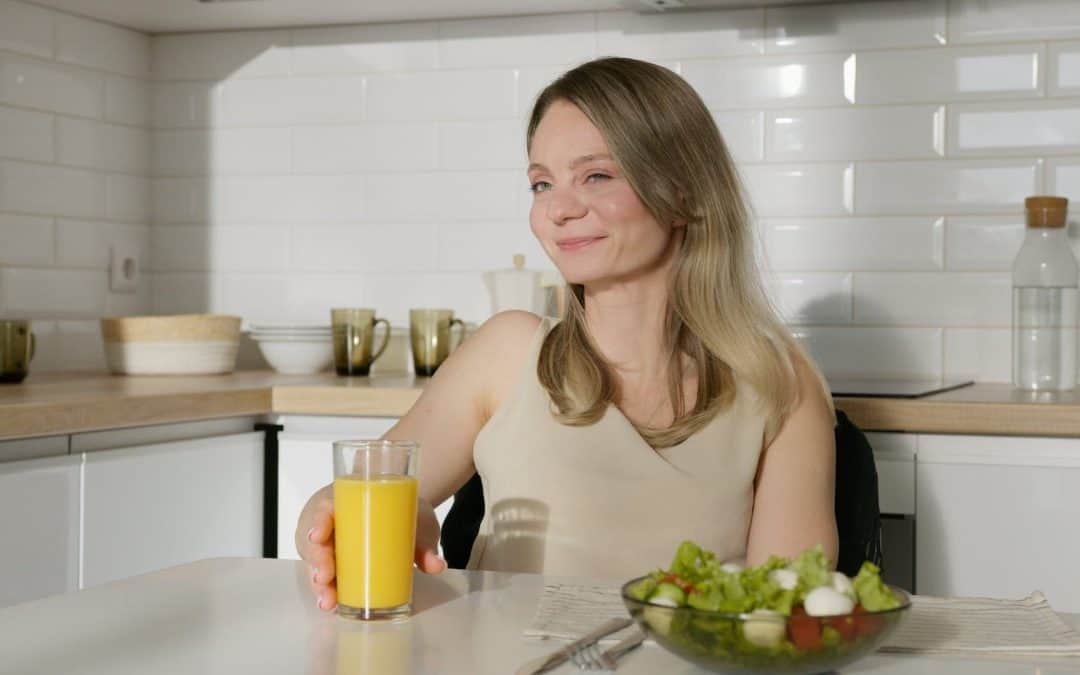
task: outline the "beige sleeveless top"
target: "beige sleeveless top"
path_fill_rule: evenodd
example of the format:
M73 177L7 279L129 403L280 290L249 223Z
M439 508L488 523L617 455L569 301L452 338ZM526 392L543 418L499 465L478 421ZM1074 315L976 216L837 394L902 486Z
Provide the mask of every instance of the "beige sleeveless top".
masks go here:
M534 339L521 378L478 435L474 445L474 462L483 482L486 510L467 568L626 579L669 564L679 543L688 538L717 553L721 560L744 559L753 502L753 484L763 440L765 420L752 389L738 383L734 403L693 436L677 446L654 450L614 404L596 424L582 427L563 426L551 413L552 402L535 375L542 340L555 323L545 318Z

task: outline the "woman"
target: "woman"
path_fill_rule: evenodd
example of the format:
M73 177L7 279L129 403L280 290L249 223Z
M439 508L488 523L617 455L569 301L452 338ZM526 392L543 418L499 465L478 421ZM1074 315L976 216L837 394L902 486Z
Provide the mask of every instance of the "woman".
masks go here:
M429 574L446 568L435 552L440 531L433 510L478 471L483 479L487 512L469 562L471 568L626 578L667 563L680 540L691 538L724 558L758 564L771 554L791 555L818 543L835 560L833 411L821 377L770 308L755 266L751 224L734 164L707 109L692 88L676 74L647 62L609 57L570 70L539 94L527 131L532 230L570 286L567 314L557 324L520 311L494 315L443 364L413 407L385 436L422 443L416 563ZM313 587L323 610L335 606L331 485L309 499L297 524L297 548L313 569Z

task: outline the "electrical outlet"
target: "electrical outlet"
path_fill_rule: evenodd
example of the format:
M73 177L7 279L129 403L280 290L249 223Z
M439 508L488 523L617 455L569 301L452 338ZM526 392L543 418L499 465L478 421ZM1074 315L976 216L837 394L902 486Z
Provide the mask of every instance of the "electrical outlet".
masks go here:
M136 245L124 243L115 243L110 248L110 263L109 267L110 285L110 291L117 293L136 293L139 277L142 271L139 260L138 249Z

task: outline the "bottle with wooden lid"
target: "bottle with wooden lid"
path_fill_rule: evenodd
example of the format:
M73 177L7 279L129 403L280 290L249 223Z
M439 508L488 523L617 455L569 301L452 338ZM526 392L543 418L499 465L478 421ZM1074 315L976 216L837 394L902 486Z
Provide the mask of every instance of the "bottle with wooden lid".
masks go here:
M1078 275L1078 265L1066 234L1068 199L1052 196L1033 196L1025 199L1026 229L1024 241L1014 261L1012 273L1013 301L1012 319L1013 333L1012 379L1015 387L1028 390L1061 390L1074 388L1076 384L1077 354Z

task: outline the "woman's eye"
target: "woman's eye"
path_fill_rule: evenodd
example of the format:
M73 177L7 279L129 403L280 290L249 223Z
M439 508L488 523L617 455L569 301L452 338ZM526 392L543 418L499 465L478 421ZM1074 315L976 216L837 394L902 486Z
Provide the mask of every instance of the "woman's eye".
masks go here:
M544 192L549 191L551 187L550 183L543 181L538 181L531 184L529 190L534 193Z
M586 182L596 182L599 180L607 179L611 178L608 175L599 173L594 173L586 176Z

